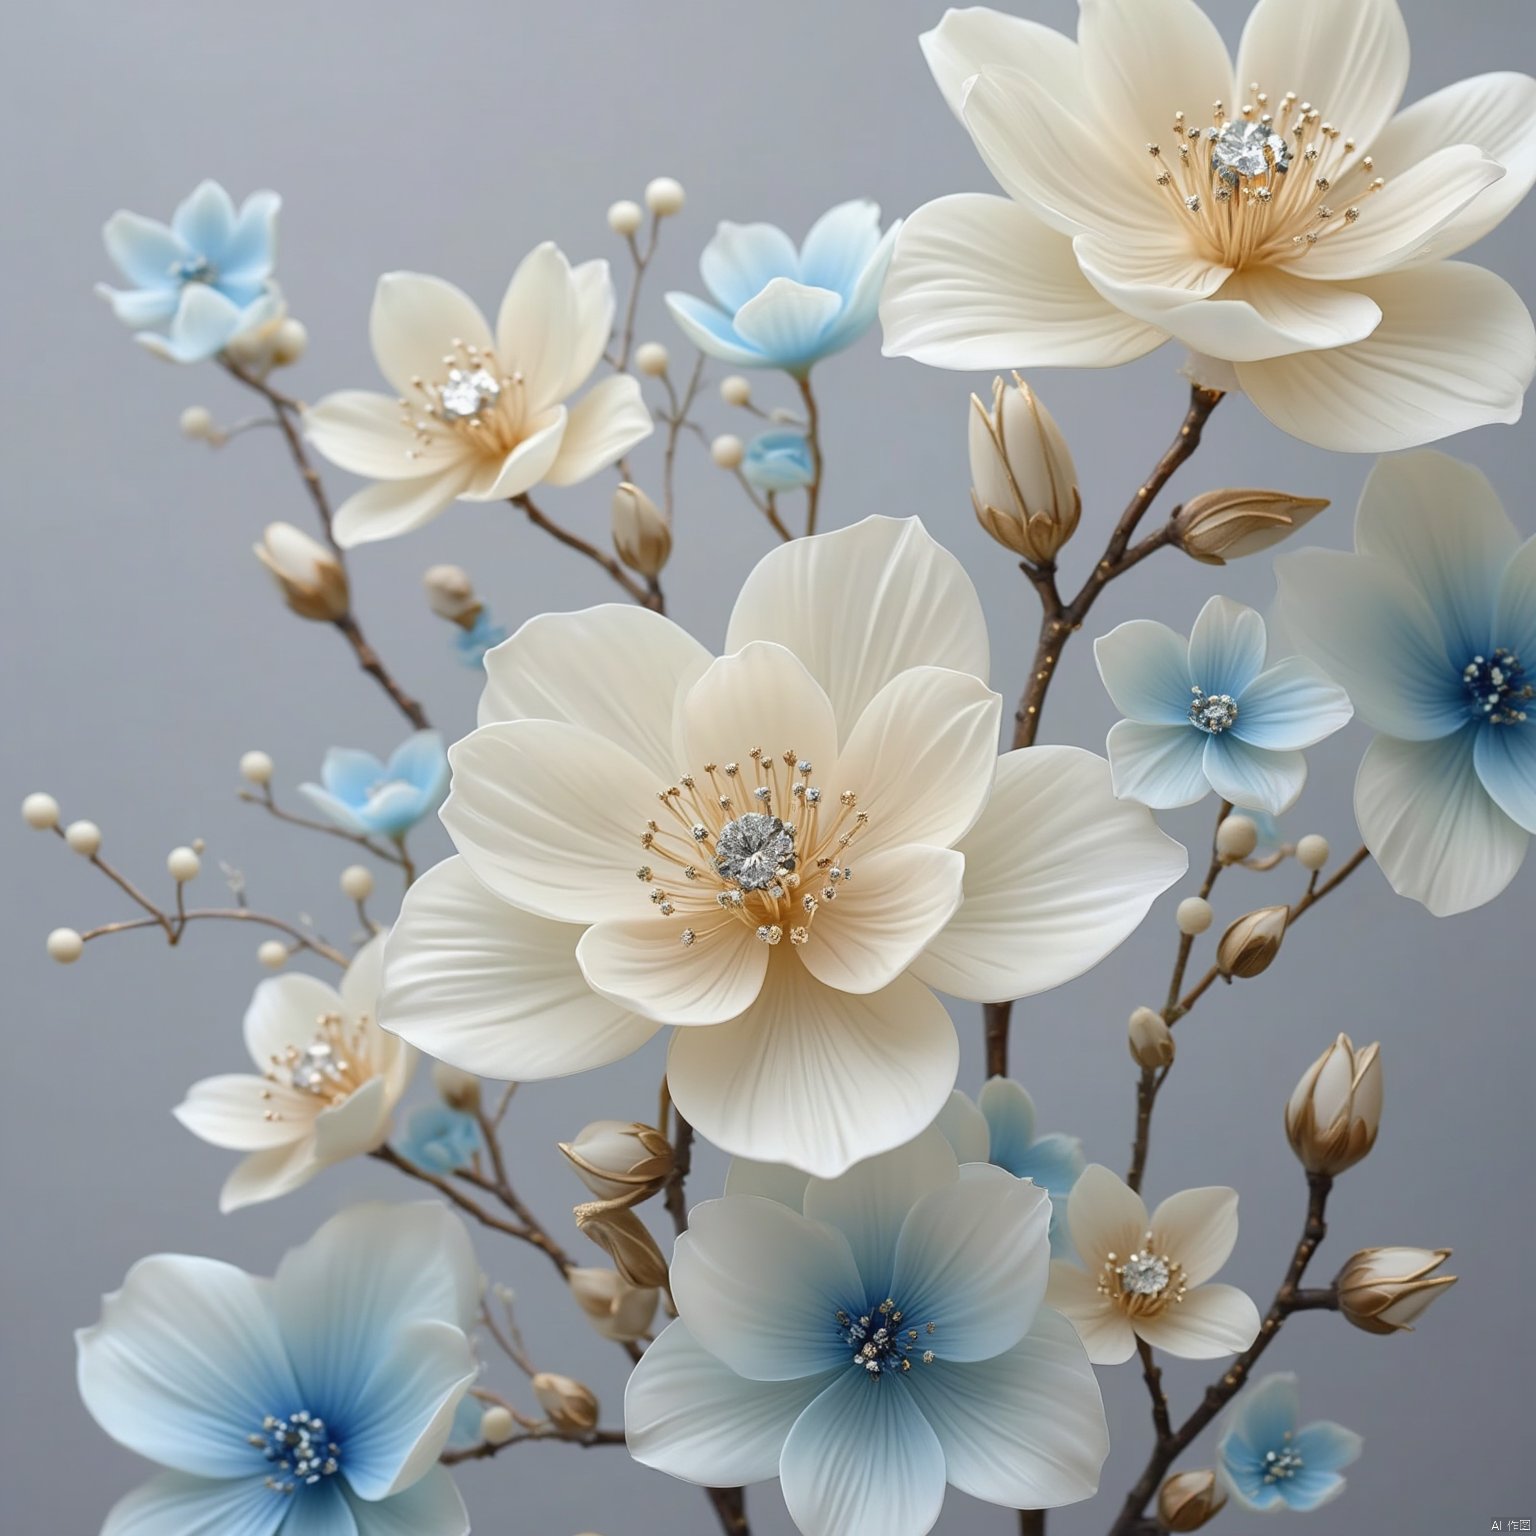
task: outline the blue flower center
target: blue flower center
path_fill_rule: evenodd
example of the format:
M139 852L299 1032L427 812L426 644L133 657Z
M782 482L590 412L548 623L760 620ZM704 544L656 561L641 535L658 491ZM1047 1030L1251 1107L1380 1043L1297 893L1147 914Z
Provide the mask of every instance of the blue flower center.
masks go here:
M1236 722L1239 713L1237 701L1230 695L1224 693L1208 694L1197 685L1191 688L1192 699L1188 713L1188 719L1191 724L1206 734L1217 735L1227 730Z
M887 1298L875 1307L855 1317L840 1308L835 1315L841 1338L850 1347L852 1364L872 1379L910 1371L915 1360L924 1365L932 1364L937 1356L927 1342L937 1330L932 1321L917 1327L910 1326L892 1299Z
M323 1419L304 1409L284 1416L266 1415L262 1422L260 1432L248 1436L249 1442L260 1450L272 1469L266 1480L268 1488L291 1496L304 1487L317 1484L339 1472L341 1448L332 1430Z
M198 253L187 256L171 266L170 274L181 283L214 283L218 277L218 271L206 255Z
M1265 1484L1273 1484L1291 1479L1304 1467L1303 1459L1295 1450L1287 1446L1278 1451L1272 1450L1266 1452L1263 1459L1263 1480Z
M1528 720L1528 712L1524 706L1536 696L1536 692L1517 654L1504 647L1497 647L1489 655L1476 654L1462 670L1462 683L1467 696L1469 711L1473 718L1492 725L1522 724Z

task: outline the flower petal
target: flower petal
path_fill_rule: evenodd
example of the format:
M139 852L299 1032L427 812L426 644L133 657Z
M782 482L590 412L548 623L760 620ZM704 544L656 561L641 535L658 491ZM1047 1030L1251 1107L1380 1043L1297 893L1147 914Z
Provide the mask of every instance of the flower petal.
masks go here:
M347 390L329 394L303 413L304 434L323 456L347 472L373 479L398 480L418 479L430 472L440 472L463 455L461 441L454 433L437 433L421 438L395 398L367 391Z
M806 284L827 289L849 297L866 265L881 241L879 204L867 198L859 198L836 205L815 221L803 241L795 268L789 270Z
M979 1107L962 1091L956 1088L933 1123L949 1142L960 1163L989 1161L990 1131L988 1123Z
M1417 446L1484 424L1518 421L1536 362L1536 332L1522 299L1500 277L1471 265L1444 262L1360 280L1354 287L1381 307L1384 319L1369 337L1349 346L1237 364L1240 384L1258 409L1283 431L1320 447L1344 452L1382 452Z
M219 1208L221 1214L228 1214L255 1204L277 1199L301 1187L321 1171L322 1165L315 1156L313 1135L305 1134L284 1146L255 1152L244 1158L228 1176L220 1191Z
M496 321L496 362L505 373L521 375L528 414L536 414L561 401L566 377L570 370L577 325L576 295L569 261L554 242L543 242L522 259L506 289Z
M759 1162L744 1158L733 1158L728 1165L724 1191L726 1195L755 1195L775 1200L795 1211L803 1213L805 1192L811 1176L784 1164Z
M1196 618L1189 641L1188 668L1193 680L1207 692L1240 696L1264 669L1267 641L1264 619L1255 611L1218 594L1207 601Z
M1229 1187L1213 1186L1184 1190L1164 1200L1152 1214L1150 1225L1156 1249L1170 1254L1182 1265L1189 1287L1201 1286L1223 1267L1235 1246L1238 1232L1237 1192Z
M701 1346L680 1319L670 1324L649 1346L629 1377L623 1400L626 1440L631 1457L642 1465L697 1484L738 1486L776 1478L783 1445L797 1416L822 1387L824 1377L762 1382L740 1376Z
M1273 750L1294 750L1312 746L1343 727L1354 715L1348 695L1305 658L1290 656L1263 672L1241 692L1238 717L1230 729L1230 735L1252 746Z
M1186 871L1188 859L1184 848L1160 832L1145 808L1115 800L1106 761L1071 746L1030 747L1006 754L998 762L996 784L985 811L958 848L966 860L964 902L958 913L913 966L913 975L953 995L977 1001L1029 996L1076 977L1101 960L1137 927L1153 901Z
M1478 731L1474 749L1474 764L1479 780L1499 809L1526 832L1536 832L1536 731L1526 724L1504 728L1487 726Z
M331 985L297 971L268 979L258 984L243 1020L244 1042L253 1062L264 1074L292 1047L306 1047L314 1037L321 1018L342 1012L341 996Z
M571 277L575 308L575 320L566 375L559 388L557 398L566 399L584 384L603 356L612 333L616 301L609 263L605 260L590 260L573 267Z
M1502 642L1519 655L1536 654L1536 535L1523 544L1510 560L1501 582L1494 633L1502 638Z
M769 553L747 577L732 613L725 648L734 652L754 640L770 640L791 648L829 695L841 731L846 734L875 695L898 674L914 666L942 666L987 679L988 661L986 626L977 592L958 560L933 540L918 520L870 517L855 525L810 539L795 540ZM847 602L850 591L861 595L857 605Z
M745 224L722 221L700 256L700 273L708 289L725 311L732 314L765 289L775 277L798 279L801 275L800 258L792 241L780 228L764 222Z
M467 1511L451 1476L444 1467L432 1469L408 1488L383 1500L365 1502L345 1490L358 1536L418 1536L429 1531L435 1536L469 1536L470 1528Z
M1260 1316L1252 1299L1234 1285L1210 1284L1189 1289L1179 1303L1152 1315L1136 1319L1135 1331L1152 1346L1184 1359L1208 1359L1237 1354L1248 1348L1260 1331Z
M253 1472L247 1477L207 1479L169 1471L153 1478L114 1504L102 1528L101 1536L163 1536L172 1531L178 1536L273 1536L290 1510L290 1501L272 1492L265 1474Z
M271 274L276 252L276 220L281 207L281 198L277 193L267 190L252 193L242 203L228 240L220 254L219 266L221 281L262 281Z
M183 1102L172 1111L179 1122L198 1137L211 1145L244 1152L285 1146L307 1133L322 1103L315 1096L265 1078L233 1074L208 1078L191 1085Z
M1079 47L1074 39L1050 27L988 8L978 7L947 9L936 27L919 38L924 57L950 109L959 117L967 83L978 74L1000 68L1037 77L1070 99L1081 116L1089 111Z
M693 344L709 356L738 366L767 367L775 362L755 347L748 346L736 333L730 317L714 306L692 295L676 291L665 294L665 303L675 322Z
M175 293L175 281L171 269L189 254L185 242L165 224L127 210L118 210L104 224L102 234L108 256L130 282L140 289L166 289Z
M526 435L501 459L481 459L476 466L472 481L463 493L465 499L476 501L501 501L520 496L552 474L565 457L569 417L564 405L557 405L525 424Z
M1058 1310L1069 1319L1092 1363L1098 1365L1119 1365L1136 1353L1136 1336L1127 1318L1097 1287L1097 1276L1072 1263L1058 1259L1051 1263L1045 1308Z
M216 257L221 256L234 231L237 216L232 200L221 184L207 178L197 186L191 194L178 205L172 217L171 228L190 251Z
M475 468L473 461L456 461L449 470L415 479L379 482L352 495L337 509L332 525L337 542L346 550L362 544L397 537L417 529L442 513L453 501L470 488Z
M759 1000L740 1019L716 1027L676 1031L668 1054L668 1082L680 1110L704 1136L734 1155L787 1163L823 1177L834 1177L855 1162L906 1142L933 1121L953 1086L958 1063L958 1040L941 1002L908 974L876 993L861 995L834 992L811 977L795 953L774 952Z
M988 1129L989 1153L983 1160L993 1162L1020 1177L1018 1164L1027 1156L1035 1138L1036 1111L1033 1100L1020 1084L1009 1078L993 1077L984 1084L978 1097L978 1106Z
M1278 816L1298 799L1307 779L1307 760L1301 751L1277 751L1252 745L1230 732L1206 737L1202 757L1203 774L1222 798L1243 809L1261 811Z
M1309 1472L1332 1473L1357 1461L1363 1449L1363 1439L1358 1433L1332 1421L1313 1421L1296 1432L1293 1443Z
M1526 853L1529 834L1503 811L1480 782L1475 765L1475 741L1483 727L1468 726L1435 742L1410 742L1379 735L1367 748L1355 783L1354 805L1361 836L1396 892L1422 902L1434 916L1449 916L1481 906L1501 893L1517 873Z
M843 296L822 288L806 285L787 277L773 277L763 289L737 310L732 323L737 334L750 346L757 349L774 364L799 374L821 355L821 338L843 309Z
M570 410L557 457L541 477L553 486L577 484L611 465L653 432L653 424L636 379L627 374L612 376L599 382Z
M587 1070L633 1053L655 1033L658 1026L595 995L586 983L574 956L582 928L537 917L501 901L480 885L463 859L450 858L420 877L407 894L386 949L386 988L379 1007L384 1026L437 1058L474 1073L506 1080L534 1080Z
M1151 620L1129 620L1094 641L1094 655L1102 682L1119 712L1129 720L1150 724L1187 726L1192 692L1187 640L1165 625Z
M1150 725L1124 719L1111 727L1106 742L1116 796L1157 809L1168 809L1195 803L1209 793L1211 786L1206 775L1204 749L1207 738L1187 722L1181 725Z
M436 380L444 373L444 357L458 341L484 352L494 351L494 341L484 317L472 300L455 285L433 276L406 272L391 272L379 278L370 316L370 338L377 366L399 396L410 401L418 397L416 379Z
M1126 1254L1135 1250L1143 1240L1148 1227L1146 1207L1140 1196L1107 1168L1095 1162L1087 1166L1074 1185L1068 1204L1068 1221L1074 1244L1089 1270L1095 1270L1110 1253Z
M357 1089L340 1103L324 1108L313 1122L315 1156L323 1164L365 1154L379 1146L388 1134L391 1106L387 1091L388 1085L383 1077L374 1077Z
M636 919L600 921L584 933L577 946L576 959L587 982L598 994L663 1025L714 1025L737 1017L750 1006L760 992L769 959L769 945L758 940L753 929L732 915L713 912L706 917L692 916L704 930L695 941L683 942L682 933L693 931L683 916L667 918L654 913Z

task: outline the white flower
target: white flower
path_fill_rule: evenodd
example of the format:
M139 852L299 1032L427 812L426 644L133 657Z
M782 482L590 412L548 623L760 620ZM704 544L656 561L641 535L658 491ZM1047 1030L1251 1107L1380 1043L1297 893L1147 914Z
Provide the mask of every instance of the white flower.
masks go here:
M1103 1165L1091 1164L1075 1183L1067 1205L1068 1230L1085 1267L1058 1260L1052 1263L1048 1302L1071 1318L1095 1364L1119 1364L1135 1353L1137 1336L1153 1347L1190 1359L1216 1358L1245 1350L1257 1335L1261 1321L1253 1301L1235 1286L1205 1283L1226 1263L1237 1238L1237 1192L1227 1187L1187 1189L1163 1201L1149 1218L1142 1198Z
M1008 198L969 194L942 198L916 211L901 231L881 305L886 351L952 369L1113 365L1137 358L1171 337L1211 360L1281 429L1324 448L1371 452L1421 444L1483 423L1516 421L1536 363L1536 333L1524 304L1504 280L1474 265L1445 261L1502 222L1536 178L1536 81L1514 73L1490 74L1453 85L1398 114L1410 57L1397 0L1257 0L1233 64L1216 28L1192 0L1082 0L1077 43L1041 25L983 9L952 11L922 41L931 71Z
M1104 760L1070 747L1037 747L997 757L1000 699L986 686L987 644L981 606L964 570L913 521L874 519L774 550L747 579L719 660L663 616L619 605L536 618L489 655L480 729L452 749L453 790L441 816L461 853L413 886L389 946L383 1022L432 1054L479 1074L525 1080L587 1069L630 1053L664 1025L674 1025L667 1074L678 1108L704 1135L731 1152L829 1175L912 1137L935 1118L955 1082L956 1032L932 988L975 1001L1029 995L1082 974L1128 935L1188 861L1142 808L1115 801Z
M384 940L380 935L359 950L337 990L314 977L295 972L261 982L244 1019L245 1047L262 1075L229 1074L194 1083L174 1113L183 1125L209 1144L250 1154L231 1173L221 1193L220 1208L226 1212L289 1193L331 1164L372 1151L387 1138L391 1114L406 1087L415 1058L410 1046L377 1027L377 1007Z
M399 272L380 278L369 324L375 361L399 397L359 391L335 392L305 413L305 432L321 453L345 470L380 482L350 497L335 513L335 536L344 547L397 536L423 525L457 499L485 502L515 498L541 483L573 485L612 464L653 429L635 379L620 373L600 382L572 407L564 402L585 383L603 355L613 325L614 295L607 262L592 260L573 269L557 246L545 242L521 262L502 300L494 335L477 306L455 286L435 277Z

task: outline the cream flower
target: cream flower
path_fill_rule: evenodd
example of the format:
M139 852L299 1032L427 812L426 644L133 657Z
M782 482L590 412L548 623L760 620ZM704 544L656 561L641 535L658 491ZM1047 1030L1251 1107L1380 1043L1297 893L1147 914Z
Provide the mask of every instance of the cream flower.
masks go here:
M881 304L886 351L944 367L1108 366L1137 358L1171 337L1220 364L1265 415L1287 432L1328 449L1376 452L1424 443L1480 424L1516 421L1536 363L1536 333L1523 302L1501 278L1475 266L1445 261L1492 229L1517 205L1536 176L1536 80L1504 72L1454 84L1398 114L1409 65L1408 37L1396 0L1257 0L1233 64L1215 27L1192 0L1082 0L1077 43L1041 25L983 9L952 11L921 41L940 88L1008 197L953 195L923 206L903 226Z
M1085 1267L1059 1260L1052 1263L1047 1302L1071 1318L1094 1364L1121 1364L1135 1352L1137 1339L1183 1358L1204 1359L1238 1353L1252 1344L1261 1324L1254 1302L1235 1286L1205 1283L1226 1263L1237 1238L1237 1193L1230 1188L1212 1187L1185 1190L1164 1200L1149 1218L1142 1198L1103 1165L1091 1164L1080 1176L1067 1202L1067 1217L1072 1239Z
M573 485L612 464L653 429L636 381L624 373L602 380L572 407L565 403L597 367L610 336L615 302L608 264L597 260L572 268L558 246L545 242L521 262L502 300L494 335L477 306L455 286L435 277L399 272L380 278L370 320L370 338L378 366L399 397L347 390L327 396L305 414L305 432L320 452L341 468L380 482L350 497L336 512L335 534L344 547L397 536L425 524L456 499L485 502L515 498L541 483Z
M664 1025L674 1025L667 1076L680 1111L726 1151L828 1175L917 1135L942 1109L956 1078L956 1031L932 988L975 1001L1032 994L1082 974L1126 937L1187 863L1143 808L1115 801L1103 759L1070 747L1037 747L997 757L1000 699L986 686L987 642L979 600L963 570L916 522L874 519L773 551L746 580L719 659L661 615L619 605L536 618L489 655L480 729L450 750L454 787L441 815L461 855L429 872L409 893L388 950L383 1023L434 1055L480 1075L525 1079L583 1070L629 1053Z
M250 1154L235 1169L221 1191L220 1208L226 1212L289 1193L330 1164L372 1151L386 1140L392 1112L406 1087L415 1058L410 1046L379 1028L376 1020L384 941L381 935L359 950L337 990L318 979L295 972L259 983L243 1022L246 1047L262 1075L230 1074L196 1082L174 1113L182 1124L209 1144Z

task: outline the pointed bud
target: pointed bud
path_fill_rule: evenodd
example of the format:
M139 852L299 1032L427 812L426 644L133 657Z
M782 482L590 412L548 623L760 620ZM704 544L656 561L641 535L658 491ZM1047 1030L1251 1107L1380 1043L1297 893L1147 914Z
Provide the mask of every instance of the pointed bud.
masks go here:
M1146 1069L1157 1069L1171 1065L1175 1051L1174 1040L1170 1029L1162 1015L1147 1007L1142 1006L1135 1009L1130 1017L1128 1032L1130 1053L1137 1064Z
M576 1207L574 1213L577 1227L608 1254L621 1277L630 1284L642 1289L659 1289L666 1284L668 1275L667 1265L652 1235L632 1210L593 1203Z
M255 553L274 578L291 610L305 619L334 621L347 615L350 601L348 584L345 572L333 552L294 526L283 522L275 522L266 526L262 542L254 546Z
M1279 953L1289 917L1289 907L1273 906L1253 911L1235 920L1226 930L1218 943L1217 964L1220 974L1228 978L1252 978L1264 972Z
M433 1084L442 1102L449 1107L460 1112L474 1114L479 1111L481 1104L481 1081L473 1075L442 1062L434 1062L432 1068Z
M671 556L672 536L666 519L652 500L635 485L624 481L615 492L612 501L612 538L615 549L624 564L647 578L657 577Z
M585 1267L571 1270L566 1277L572 1294L598 1333L605 1337L623 1342L631 1342L648 1334L651 1329L660 1294L656 1288L633 1286L614 1270L602 1267Z
M1341 1313L1353 1324L1367 1332L1383 1335L1408 1330L1443 1290L1456 1282L1457 1276L1433 1274L1452 1255L1449 1249L1428 1250L1414 1247L1383 1247L1363 1250L1353 1255L1338 1276L1337 1287Z
M555 1373L541 1371L532 1376L530 1384L534 1393L551 1424L563 1434L576 1435L587 1433L596 1427L599 1413L598 1400L590 1388L571 1378Z
M600 1200L636 1204L658 1192L673 1169L673 1150L663 1132L642 1123L602 1120L588 1124L572 1143L558 1144L585 1184Z
M1341 1034L1301 1078L1285 1109L1285 1127L1291 1146L1309 1173L1336 1176L1368 1155L1378 1135L1383 1101L1382 1073L1378 1043L1356 1050L1347 1034Z
M473 627L483 608L466 571L456 565L442 564L433 566L424 571L423 580L430 608L434 614L467 630Z
M972 395L969 432L973 507L983 528L1001 545L1038 564L1049 564L1077 528L1082 503L1071 453L1053 418L1028 385L1015 373L1011 390L1000 377L994 379L991 407Z
M1221 565L1275 546L1331 504L1325 499L1298 497L1281 492L1251 489L1224 489L1200 494L1183 505L1173 522L1173 542L1195 559L1208 564Z
M1221 1510L1227 1501L1227 1495L1221 1487L1213 1470L1200 1469L1176 1473L1165 1480L1158 1494L1158 1516L1163 1527L1169 1532L1187 1533L1199 1530Z

